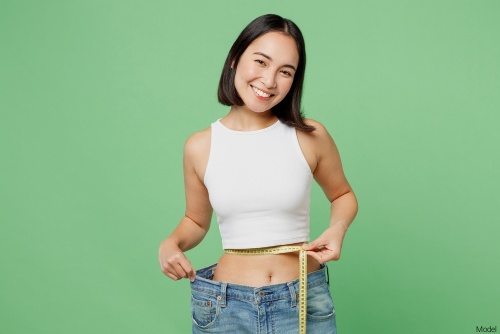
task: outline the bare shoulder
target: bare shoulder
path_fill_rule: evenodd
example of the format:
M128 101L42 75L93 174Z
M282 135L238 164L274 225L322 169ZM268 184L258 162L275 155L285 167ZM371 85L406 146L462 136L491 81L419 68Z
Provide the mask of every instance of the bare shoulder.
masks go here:
M325 126L321 123L319 121L307 118L303 120L307 125L311 125L311 126L315 127L315 131L312 132L312 134L314 134L318 136L321 136L328 135L328 132Z
M324 126L319 122L315 120L311 119L304 119L304 122L308 125L312 126L316 129L311 132L300 131L296 131L299 144L312 172L314 173L317 167L319 162L324 154L325 150L331 147L333 142L328 132Z
M196 132L190 136L188 138L185 143L184 148L184 153L187 157L191 157L202 156L208 152L210 148L211 130L210 126L206 129Z
M307 118L303 121L308 125L312 126L316 129L315 130L311 132L298 131L300 137L303 137L303 140L312 141L318 144L325 141L329 141L332 140L330 135L325 126L321 123L317 121L312 119Z

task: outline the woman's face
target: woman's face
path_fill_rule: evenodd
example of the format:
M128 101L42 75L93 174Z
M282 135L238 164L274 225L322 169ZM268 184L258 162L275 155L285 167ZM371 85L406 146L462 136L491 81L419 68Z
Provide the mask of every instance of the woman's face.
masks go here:
M299 60L297 48L294 39L279 32L269 32L254 40L247 48L241 56L236 69L235 78L235 87L245 106L249 109L255 112L264 112L269 110L285 98L291 88Z

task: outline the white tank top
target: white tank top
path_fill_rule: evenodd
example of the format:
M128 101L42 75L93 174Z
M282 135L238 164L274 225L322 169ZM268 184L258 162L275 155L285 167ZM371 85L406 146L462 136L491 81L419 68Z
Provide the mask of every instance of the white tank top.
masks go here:
M211 124L211 145L209 159L204 178L204 182L208 190L211 204L216 214L224 249L239 249L264 247L309 241L309 216L312 173L298 143L296 129L279 121L264 129L253 131L237 131L226 128L219 120Z

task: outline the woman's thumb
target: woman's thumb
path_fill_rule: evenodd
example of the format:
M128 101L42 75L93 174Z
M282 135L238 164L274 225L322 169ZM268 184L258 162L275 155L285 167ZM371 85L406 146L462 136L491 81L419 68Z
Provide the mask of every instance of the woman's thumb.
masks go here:
M312 250L318 248L321 244L319 240L320 239L317 239L313 241L303 245L303 249L306 250Z

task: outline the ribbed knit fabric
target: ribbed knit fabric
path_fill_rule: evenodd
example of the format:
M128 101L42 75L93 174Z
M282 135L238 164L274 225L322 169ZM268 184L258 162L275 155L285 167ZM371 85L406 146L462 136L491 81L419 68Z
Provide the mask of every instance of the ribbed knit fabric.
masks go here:
M208 190L210 201L217 216L224 249L236 249L264 247L309 241L309 216L312 173L298 143L296 129L278 121L269 127L254 131L235 131L224 126L219 120L211 124L211 142L210 155L205 175L204 182Z

